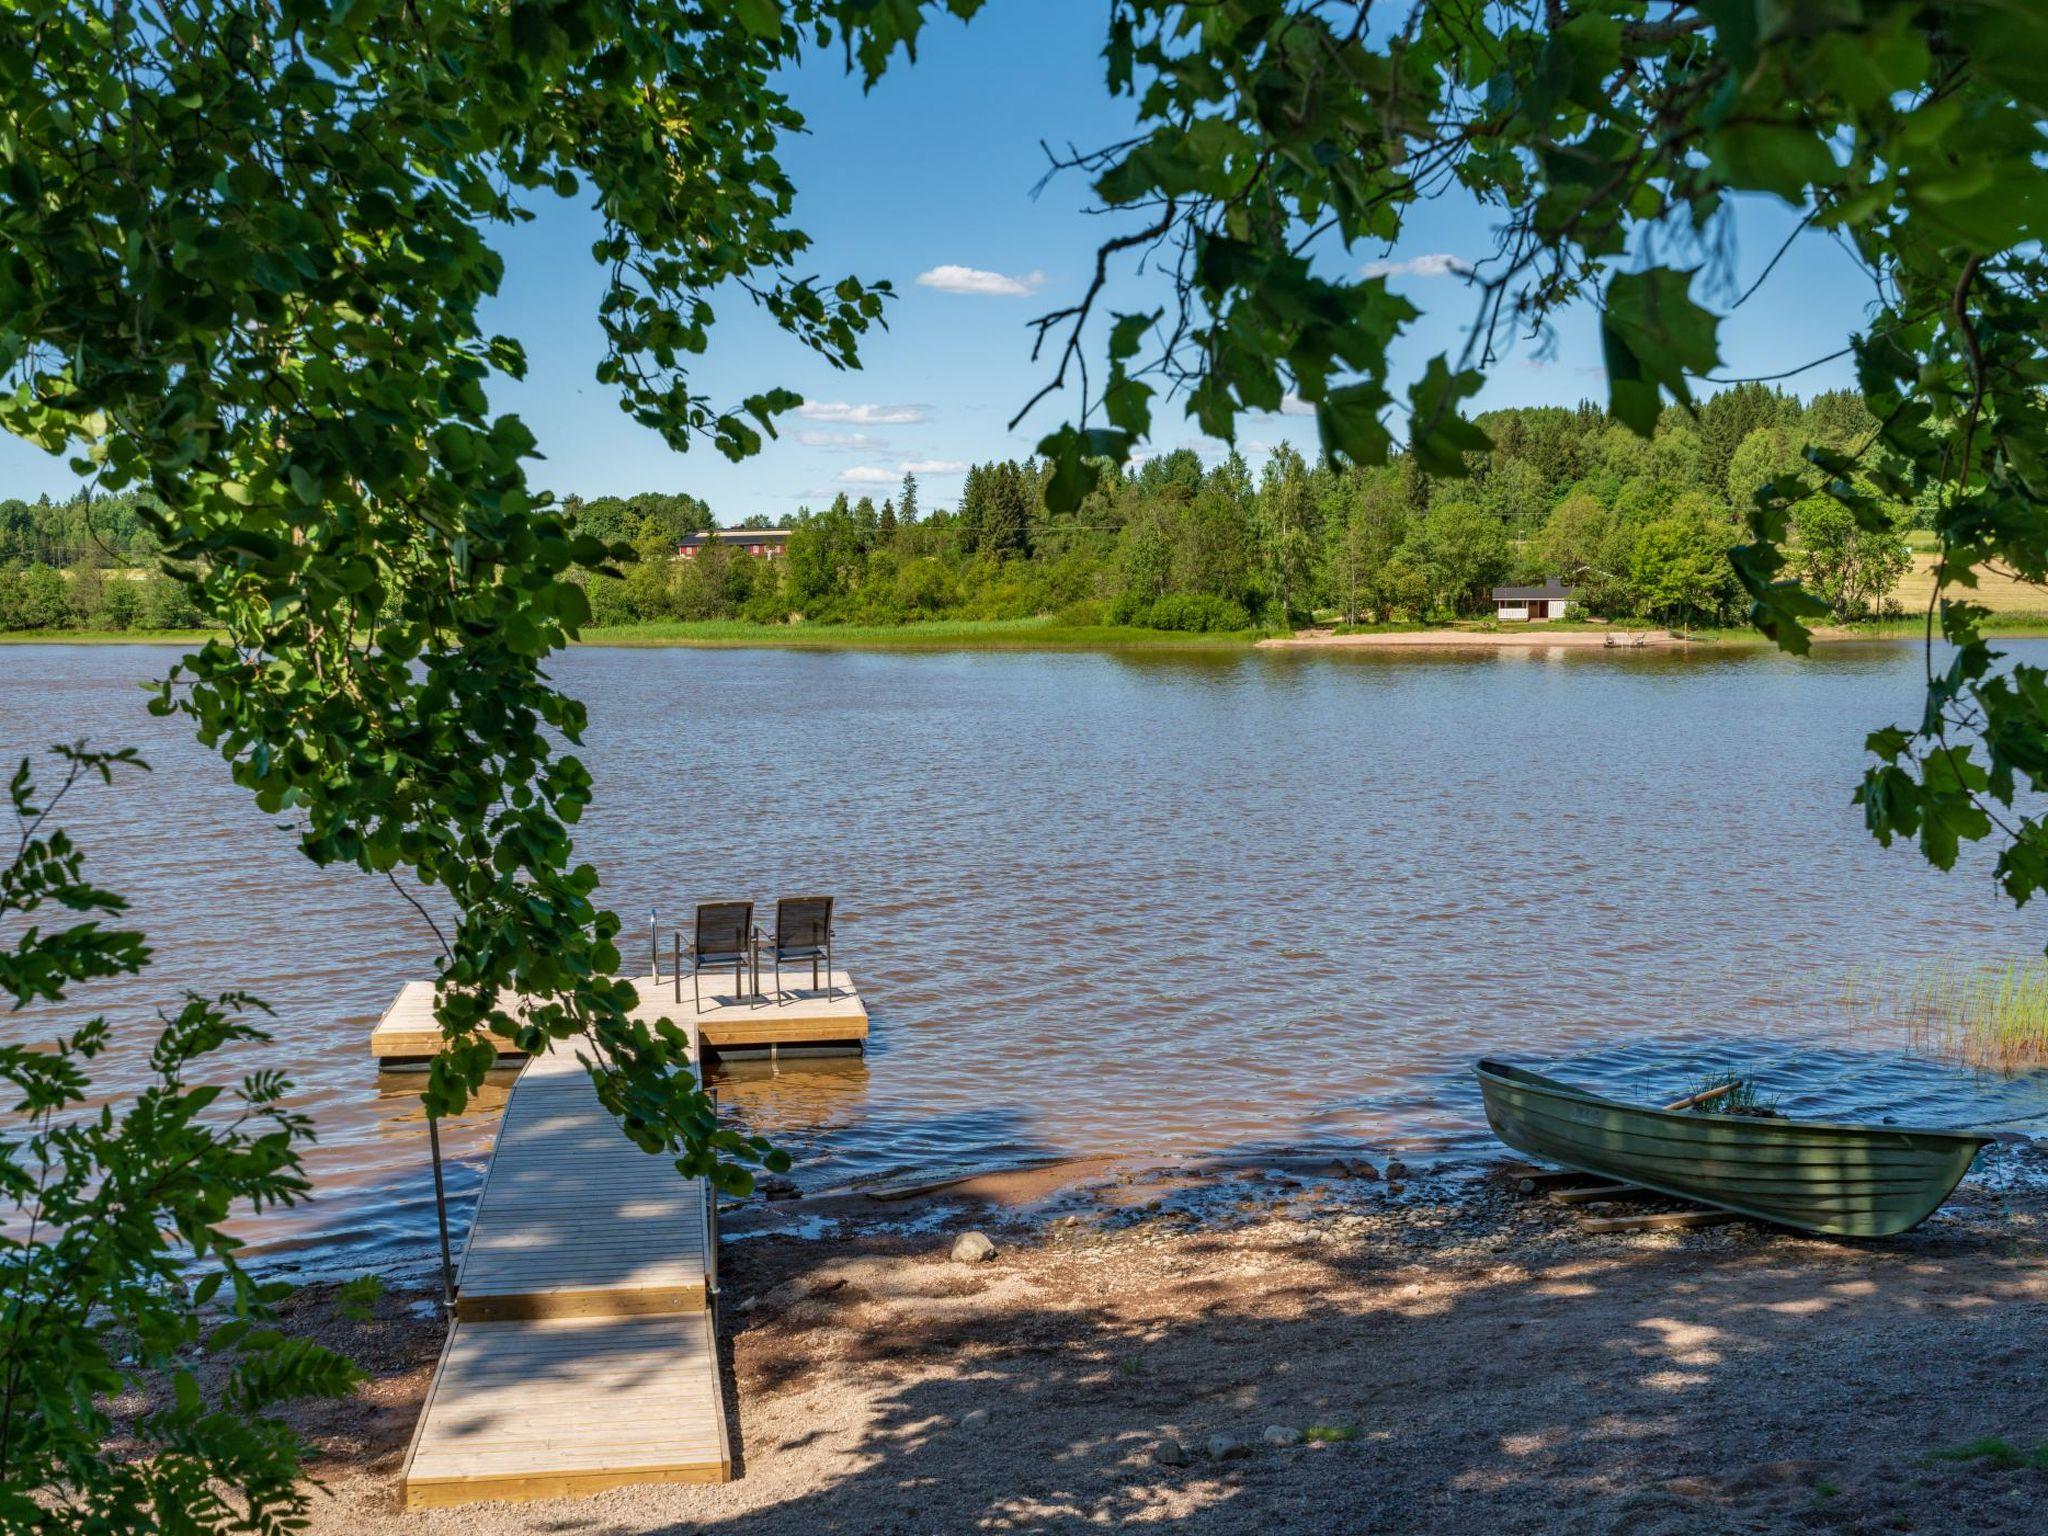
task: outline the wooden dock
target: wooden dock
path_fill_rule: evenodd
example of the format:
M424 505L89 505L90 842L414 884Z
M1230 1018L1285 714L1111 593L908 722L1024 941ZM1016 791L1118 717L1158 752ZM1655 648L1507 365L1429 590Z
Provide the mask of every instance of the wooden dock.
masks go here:
M455 1319L406 1458L403 1480L406 1507L582 1494L631 1483L726 1480L732 1465L715 1331L716 1205L710 1187L633 1145L598 1101L586 1073L568 1048L556 1048L528 1062L511 1092L460 1266Z
M865 1005L849 974L841 969L820 977L821 987L811 988L808 968L784 972L788 984L778 996L767 973L762 974L763 994L750 995L735 989L732 974L706 972L701 979L701 1007L686 975L679 988L673 975L631 977L640 999L633 1015L651 1020L666 1017L702 1039L713 1056L742 1059L790 1054L856 1053L864 1048L869 1026ZM370 1051L382 1067L398 1069L422 1065L438 1052L443 1038L433 1015L434 984L427 980L406 983L370 1035ZM502 1056L519 1060L510 1040L498 1039Z

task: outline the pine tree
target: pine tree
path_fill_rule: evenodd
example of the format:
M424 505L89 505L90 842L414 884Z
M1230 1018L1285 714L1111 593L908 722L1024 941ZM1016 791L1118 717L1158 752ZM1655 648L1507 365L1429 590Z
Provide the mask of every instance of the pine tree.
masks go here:
M919 520L918 487L914 472L905 472L897 515L902 526L915 526Z
M885 498L880 511L877 526L878 538L885 540L893 538L898 526L898 517L893 500Z
M991 467L988 486L988 501L981 532L981 547L1001 558L1028 557L1031 552L1031 515L1037 496L1037 476L1013 462L1008 461Z
M959 548L964 555L978 552L982 546L989 518L990 482L993 467L976 464L967 471L957 512L959 528Z

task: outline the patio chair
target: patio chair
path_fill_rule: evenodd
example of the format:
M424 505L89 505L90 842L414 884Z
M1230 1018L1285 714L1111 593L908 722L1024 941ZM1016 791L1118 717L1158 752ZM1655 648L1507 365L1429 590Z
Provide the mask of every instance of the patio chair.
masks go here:
M810 961L813 991L820 988L820 962L823 962L825 986L830 987L833 967L832 944L832 918L833 898L829 896L782 897L777 903L772 949L776 996L782 996L780 969L783 962Z
M733 965L736 994L744 998L748 992L746 970L754 955L753 903L747 900L700 903L696 908L694 941L690 958L694 1001L701 1011L700 974L706 968L721 970L728 964Z

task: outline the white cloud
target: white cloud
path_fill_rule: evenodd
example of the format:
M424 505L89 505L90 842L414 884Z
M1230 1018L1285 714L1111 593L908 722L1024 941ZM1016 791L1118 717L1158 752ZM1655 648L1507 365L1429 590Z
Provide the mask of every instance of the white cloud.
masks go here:
M1423 277L1466 276L1473 271L1472 265L1462 258L1448 253L1430 253L1403 260L1377 260L1366 263L1360 270L1360 276L1367 278L1412 276Z
M1296 393L1290 391L1283 396L1280 411L1282 415L1311 416L1315 414L1315 406Z
M886 452L889 446L888 442L869 433L857 432L852 433L805 430L798 434L798 441L802 446L814 448L865 453Z
M863 486L892 486L900 482L902 472L871 465L860 465L841 470L836 477L837 482L844 485Z
M930 407L920 404L852 404L844 402L807 402L797 408L797 414L809 420L858 426L912 424L924 422L930 418Z
M1046 282L1045 273L1037 270L1018 276L953 264L942 264L919 274L915 280L919 285L954 294L1015 297L1028 296L1038 291Z
M903 461L900 467L903 472L924 475L950 475L964 472L969 466L965 461L937 459Z

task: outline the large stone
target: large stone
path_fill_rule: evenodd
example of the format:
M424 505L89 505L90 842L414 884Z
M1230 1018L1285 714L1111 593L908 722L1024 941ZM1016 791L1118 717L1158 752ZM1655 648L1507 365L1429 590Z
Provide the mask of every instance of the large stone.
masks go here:
M962 1416L959 1422L959 1427L965 1430L979 1430L985 1428L990 1422L990 1411L984 1407L971 1410Z
M1290 1426L1278 1425L1270 1425L1263 1431L1263 1438L1266 1444L1278 1447L1287 1447L1299 1444L1303 1436L1299 1430Z
M1155 1443L1152 1454L1155 1462L1163 1466L1183 1467L1190 1464L1190 1457L1187 1450L1178 1438L1171 1436L1165 1436Z
M967 1232L958 1237L952 1246L950 1256L954 1262L971 1264L985 1262L995 1257L997 1250L992 1241L981 1232Z
M1215 1460L1231 1460L1244 1458L1250 1454L1250 1448L1245 1442L1227 1434L1219 1433L1211 1436L1207 1444L1208 1455Z

